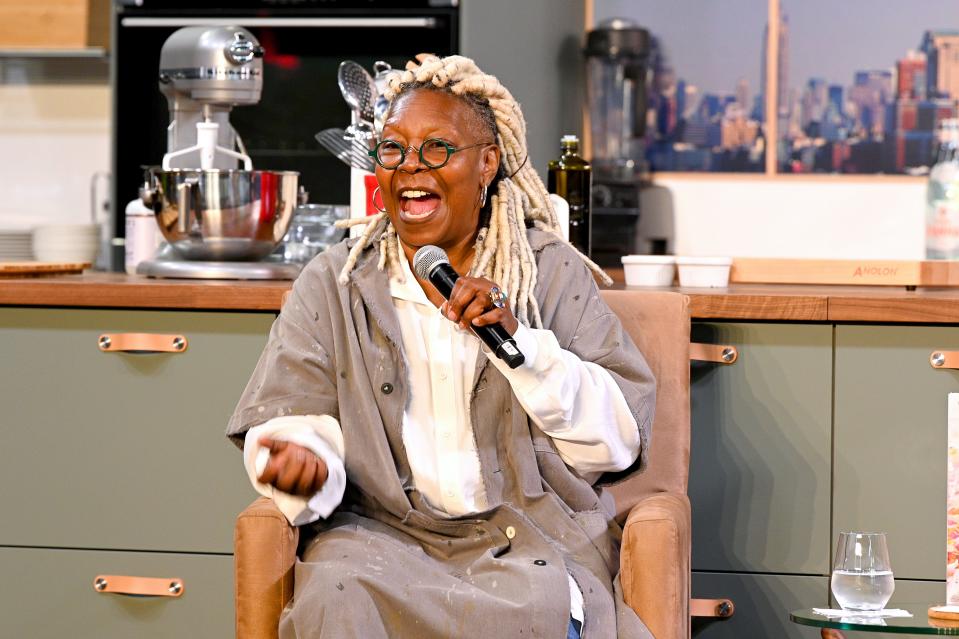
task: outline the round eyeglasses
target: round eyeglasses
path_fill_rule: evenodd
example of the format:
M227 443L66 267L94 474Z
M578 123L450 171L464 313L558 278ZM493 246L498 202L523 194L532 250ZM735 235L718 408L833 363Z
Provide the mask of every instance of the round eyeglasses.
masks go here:
M368 154L383 168L387 170L393 170L399 167L405 160L406 154L411 151L417 151L421 162L426 166L432 169L437 169L446 165L453 154L462 150L494 144L488 141L460 147L455 147L440 139L430 138L423 141L418 149L412 145L405 147L395 140L386 139L378 143Z

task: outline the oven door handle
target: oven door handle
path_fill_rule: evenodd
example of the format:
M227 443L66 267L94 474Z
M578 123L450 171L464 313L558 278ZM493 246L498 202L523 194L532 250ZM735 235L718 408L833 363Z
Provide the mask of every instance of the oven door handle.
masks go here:
M437 18L428 17L335 17L323 18L319 17L289 18L236 17L197 18L159 17L123 17L120 24L125 27L175 27L198 26L225 26L294 28L311 27L384 28L436 28L438 24Z

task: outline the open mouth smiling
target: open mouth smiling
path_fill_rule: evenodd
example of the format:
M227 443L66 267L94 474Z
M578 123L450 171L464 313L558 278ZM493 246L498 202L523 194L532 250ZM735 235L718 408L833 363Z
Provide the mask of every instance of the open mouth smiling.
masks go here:
M441 202L441 197L432 191L419 187L412 187L399 190L399 207L401 216L405 221L412 222L421 221L427 219L438 209Z

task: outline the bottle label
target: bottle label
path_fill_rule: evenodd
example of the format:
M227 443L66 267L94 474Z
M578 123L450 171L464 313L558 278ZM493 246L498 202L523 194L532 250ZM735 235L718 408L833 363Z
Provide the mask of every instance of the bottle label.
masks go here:
M947 254L951 257L959 257L959 202L948 200L934 200L930 205L927 218L926 239L927 251L943 254Z

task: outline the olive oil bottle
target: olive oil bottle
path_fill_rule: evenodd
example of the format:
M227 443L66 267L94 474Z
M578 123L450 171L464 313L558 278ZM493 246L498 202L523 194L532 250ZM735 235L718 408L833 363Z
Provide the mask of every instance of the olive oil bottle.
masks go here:
M561 140L562 155L559 159L550 161L548 167L548 191L564 198L569 203L569 241L584 254L589 256L591 251L591 182L592 176L590 164L579 155L579 139L574 135L565 135Z

